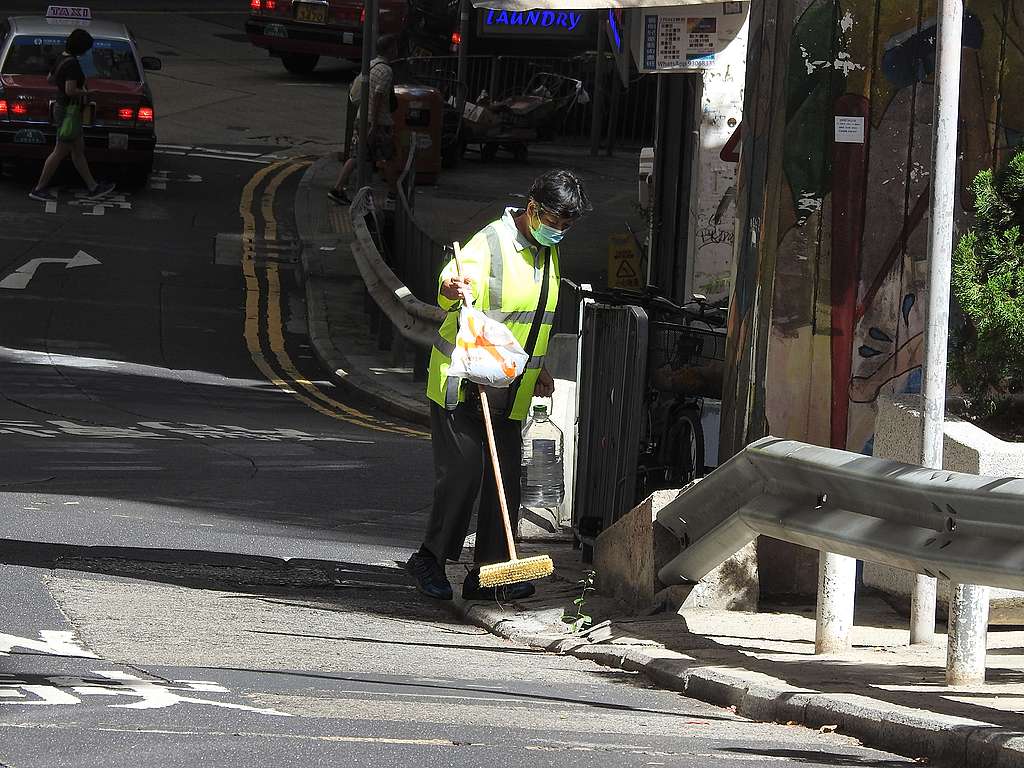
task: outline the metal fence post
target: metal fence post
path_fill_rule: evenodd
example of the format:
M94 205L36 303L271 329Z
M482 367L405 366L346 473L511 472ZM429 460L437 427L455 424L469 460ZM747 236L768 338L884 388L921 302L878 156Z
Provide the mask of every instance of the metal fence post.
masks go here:
M592 122L591 127L591 141L590 152L591 156L597 156L600 150L602 134L602 118L604 110L604 98L605 94L604 79L604 73L605 54L607 47L607 34L604 20L598 24L597 54L595 61L593 97L591 107Z
M856 559L823 551L819 551L819 578L816 619L815 654L839 653L848 650L850 646L850 637L853 624L856 582Z

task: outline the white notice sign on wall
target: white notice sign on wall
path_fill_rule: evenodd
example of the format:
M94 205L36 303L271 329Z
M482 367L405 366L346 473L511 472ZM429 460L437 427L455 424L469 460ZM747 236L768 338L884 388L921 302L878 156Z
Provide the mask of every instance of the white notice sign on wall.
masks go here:
M838 143L854 143L861 144L865 143L865 118L860 116L845 116L837 115L835 118L834 141Z

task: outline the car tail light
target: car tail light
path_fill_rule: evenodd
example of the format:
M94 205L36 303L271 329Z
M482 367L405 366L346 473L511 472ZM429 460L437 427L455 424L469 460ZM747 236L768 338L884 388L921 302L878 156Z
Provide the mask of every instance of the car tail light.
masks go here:
M8 102L5 100L0 100L0 116L8 116L9 112L8 106Z
M275 10L276 4L276 0L263 0L263 4L264 10L271 11Z
M261 0L251 0L250 7L251 11L260 11L262 7Z
M360 22L361 24L365 24L366 18L366 9L367 8L363 7L360 14Z
M458 47L462 42L462 34L458 31L454 31L451 36L451 43L453 47Z
M152 122L154 119L154 111L152 107L143 106L138 109L137 118L139 122Z
M118 116L120 120L125 121L130 121L134 119L135 115L133 108L120 108L118 111Z
M23 103L16 102L11 105L10 109L13 114L18 115L23 115L27 114L28 110L27 106Z

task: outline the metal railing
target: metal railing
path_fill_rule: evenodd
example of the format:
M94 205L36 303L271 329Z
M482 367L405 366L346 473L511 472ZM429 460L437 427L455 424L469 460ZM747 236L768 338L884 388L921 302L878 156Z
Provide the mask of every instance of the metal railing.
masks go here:
M493 100L522 94L532 77L539 72L548 72L581 80L591 97L590 103L576 105L567 115L561 131L561 137L581 139L590 137L593 117L595 85L595 52L569 58L543 58L520 56L468 56L466 64L466 95L474 103L485 90ZM615 140L632 146L649 145L654 141L657 82L655 76L637 75L626 90L615 86L617 76L613 60L610 56L604 68L603 86L609 95L605 103L607 112L613 119ZM435 77L439 74L455 78L458 68L458 56L438 57L414 57L404 61L405 72L399 76L413 80Z
M853 567L836 560L837 556L861 559L963 584L974 584L1020 590L1024 588L1024 479L987 477L932 469L769 437L754 443L699 483L690 486L657 514L657 521L677 537L681 552L658 570L658 579L666 585L698 581L760 535L821 550L817 643L819 653L848 646L848 631L853 616ZM832 628L845 636L829 637Z

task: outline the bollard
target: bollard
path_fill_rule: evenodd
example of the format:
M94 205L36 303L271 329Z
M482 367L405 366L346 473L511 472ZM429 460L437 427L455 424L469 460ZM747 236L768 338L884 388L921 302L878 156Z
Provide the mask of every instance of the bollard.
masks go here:
M914 581L911 605L910 643L932 645L935 640L936 604L937 596L937 579L921 574L917 574Z
M947 657L946 680L948 686L960 686L979 685L984 683L985 675L987 628L989 612L989 587L960 584L952 584L949 605L949 627Z
M819 555L819 579L816 620L815 654L842 653L850 648L850 636L853 624L856 581L856 559L821 551Z

